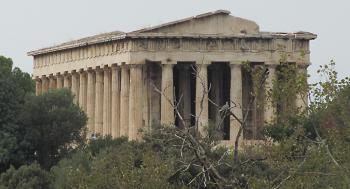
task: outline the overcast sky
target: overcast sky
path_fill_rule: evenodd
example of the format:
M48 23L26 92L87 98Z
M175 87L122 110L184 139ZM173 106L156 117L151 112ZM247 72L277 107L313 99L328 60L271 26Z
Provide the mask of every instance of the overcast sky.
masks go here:
M319 65L328 63L333 58L337 64L337 70L342 78L350 74L349 64L350 41L350 2L346 0L240 0L55 0L0 0L0 54L12 58L16 66L27 72L32 73L32 58L25 55L29 51L53 45L70 40L96 34L118 30L127 32L144 27L158 24L219 9L229 10L233 15L253 20L259 24L262 31L286 32L305 31L316 33L319 37L311 43L311 59L312 65L309 69L313 81L318 79L315 75L315 71Z

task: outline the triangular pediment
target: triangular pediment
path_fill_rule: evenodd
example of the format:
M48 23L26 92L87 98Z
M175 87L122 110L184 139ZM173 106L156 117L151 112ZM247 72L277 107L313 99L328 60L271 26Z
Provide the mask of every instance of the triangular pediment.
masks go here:
M143 29L130 33L164 33L187 34L221 34L226 35L244 33L251 34L255 34L259 33L259 26L255 22L245 19L237 17L231 16L229 11L219 10L219 11L207 13L188 18L167 23L161 25Z

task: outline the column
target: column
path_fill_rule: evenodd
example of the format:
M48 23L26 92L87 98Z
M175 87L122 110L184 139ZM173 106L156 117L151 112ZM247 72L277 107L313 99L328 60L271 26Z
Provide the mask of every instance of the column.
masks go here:
M300 112L305 111L308 105L308 91L307 74L307 69L308 65L306 64L303 65L298 65L298 72L297 79L300 80L301 80L302 86L300 86L299 90L296 95L297 95L296 102L296 106L299 110Z
M70 76L67 72L66 74L65 72L64 77L63 87L69 89L71 86L70 80Z
M134 140L140 139L141 137L138 130L142 128L142 65L131 65L130 70L130 81L129 112L129 139Z
M276 108L276 103L273 103L272 98L267 96L266 98L265 96L266 101L264 105L265 110L264 113L264 122L268 122L267 123L271 122L275 118ZM273 64L269 64L267 65L269 73L266 79L265 84L265 91L271 91L273 88L273 83L275 82L276 78L276 69L277 65Z
M87 77L88 77L87 86L87 108L88 124L87 126L88 130L88 134L89 138L95 131L95 74L93 70L88 70Z
M127 65L122 65L121 68L121 92L120 111L120 135L123 136L128 136L129 132L129 89L130 79L129 70Z
M40 79L41 78L36 77L35 81L36 85L36 94L37 96L41 94L42 94L42 83Z
M241 121L243 120L243 116L242 109L243 105L242 100L242 76L241 63L235 62L231 62L230 66L231 68L231 73L230 92L231 110L234 115ZM242 125L239 122L239 121L232 116L230 116L230 139L231 141L235 141L239 130Z
M95 94L95 133L100 134L102 135L103 129L103 92L104 88L103 79L103 70L101 69L96 69L96 73Z
M56 77L57 79L56 88L59 89L63 88L63 82L64 84L63 78L61 74L57 74Z
M173 75L173 64L163 64L162 67L162 74L161 89L163 94L161 96L161 124L163 124L170 125L175 124L174 110L173 106L174 100L174 96Z
M78 102L79 96L79 78L78 78L79 76L74 70L71 75L71 81L72 79L71 88L72 94L74 95L74 99L73 100L76 105L79 101Z
M206 136L207 134L205 128L208 124L209 117L208 110L208 85L207 68L207 64L196 64L197 68L196 73L196 102L195 100L196 108L196 119L198 124L197 126L198 131L201 136Z
M109 68L105 66L104 71L104 82L103 87L104 85L103 94L103 134L104 136L109 135L111 135L111 72Z
M42 82L42 93L44 93L48 91L49 87L49 81L47 77L46 76L42 76L41 80Z
M112 68L112 112L112 137L115 138L120 136L120 86L120 69L117 65L113 65Z
M51 90L56 89L56 81L54 76L52 75L50 75L49 78L49 89Z
M86 72L82 71L79 74L80 77L79 80L80 85L79 90L79 104L82 109L86 112L87 110L87 87L86 82L87 84Z

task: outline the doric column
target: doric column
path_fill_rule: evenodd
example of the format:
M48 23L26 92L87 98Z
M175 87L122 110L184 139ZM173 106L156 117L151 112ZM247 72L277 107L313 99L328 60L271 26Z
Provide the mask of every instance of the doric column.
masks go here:
M264 122L270 123L275 117L276 109L275 103L273 103L273 99L272 98L267 96L265 99L264 109ZM267 64L268 69L269 73L266 79L265 84L265 91L269 91L273 90L273 84L276 79L276 69L277 65L275 64Z
M79 76L74 70L71 75L72 81L71 89L72 93L74 96L74 102L76 105L79 101Z
M61 74L57 74L56 76L57 80L56 86L57 84L56 88L59 89L63 88L63 82L64 84L63 78Z
M104 69L104 90L103 95L104 93L103 100L103 135L111 135L111 73L110 68L106 67Z
M308 105L308 92L307 75L307 69L308 65L306 64L302 65L298 65L298 79L302 80L303 86L300 86L300 91L297 92L296 105L297 109L298 107L300 111L304 111L307 107Z
M120 135L123 136L128 136L129 134L129 89L130 79L129 70L127 65L122 65L121 68L121 90L120 113Z
M174 96L173 75L173 64L163 64L162 67L162 72L161 89L163 94L161 96L161 124L163 124L170 125L175 123L174 112L173 104L174 102Z
M51 74L49 77L49 88L50 90L55 89L56 89L56 81L55 77Z
M196 119L198 123L198 130L201 136L203 136L207 135L205 132L205 126L208 126L209 115L208 112L208 87L207 64L196 64L197 68L196 73L196 102L195 100L196 108Z
M103 70L98 68L97 70L96 68L96 73L95 96L95 133L99 134L103 134L103 93L104 89L103 78Z
M131 65L130 70L130 85L129 106L129 138L132 140L136 140L141 138L140 134L138 132L142 127L142 65Z
M231 110L234 115L241 121L243 120L243 115L242 108L243 110L242 95L242 72L241 63L239 62L231 62L230 66L231 68L231 72L230 93L230 97L231 105L229 105L233 108ZM232 116L230 116L230 140L235 141L236 138L241 125L237 119L236 119Z
M87 85L87 108L88 124L88 128L89 138L95 131L95 91L95 74L93 70L88 70L87 77L88 78Z
M112 129L112 137L114 137L115 138L120 136L120 78L120 69L117 65L113 65L112 68L112 112L112 125L111 123Z
M49 81L47 77L46 76L42 76L41 80L42 82L42 93L44 93L48 91L49 87Z
M40 78L36 77L35 81L36 85L36 94L37 96L41 94L42 94L42 83Z
M82 69L79 74L80 78L79 83L80 83L79 92L79 105L86 113L87 109L86 110L87 103L87 83L86 85L87 81L86 72L85 73Z
M64 74L64 78L63 87L69 89L70 89L71 85L70 74L66 73Z

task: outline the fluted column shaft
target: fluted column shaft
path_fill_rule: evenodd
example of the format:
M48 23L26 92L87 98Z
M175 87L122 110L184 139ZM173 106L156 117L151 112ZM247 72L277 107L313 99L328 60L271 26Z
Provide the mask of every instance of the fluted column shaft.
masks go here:
M204 127L209 125L208 124L209 117L208 110L208 83L207 68L207 64L197 64L196 77L196 100L195 105L196 103L196 116L197 124L198 122L197 128L201 136L205 136L206 134Z
M136 140L141 138L141 136L139 133L139 129L143 128L142 127L142 65L132 65L130 69L130 86L129 107L129 138L132 140Z
M104 68L104 90L103 95L104 93L103 100L103 135L111 135L111 72L109 68Z
M70 80L69 76L70 78L70 75L68 74L64 74L64 78L63 87L69 89L71 85Z
M96 75L95 94L95 133L99 134L103 134L103 93L104 89L103 78L103 72L101 69L97 69L96 71Z
M47 92L49 88L49 81L47 77L46 76L42 76L41 80L42 82L42 93Z
M95 128L94 123L95 125L95 76L94 71L90 70L89 70L87 74L87 79L88 77L87 84L87 107L88 125L88 132L90 136L94 133Z
M309 65L299 65L298 68L298 79L304 80L302 81L304 85L305 86L301 86L301 90L297 92L296 105L297 109L298 107L300 111L304 111L307 108L308 104L308 96L307 71L307 66Z
M274 115L276 111L276 107L274 102L273 104L273 101L271 97L267 97L269 98L265 98L264 111L264 122L270 123L274 118ZM267 65L269 73L265 82L265 91L268 91L273 90L273 83L276 79L276 66L278 65L269 64L271 65Z
M49 89L56 89L56 80L54 76L50 75L49 78Z
M79 83L80 83L79 92L79 105L86 113L87 109L87 83L86 85L87 81L86 72L82 71L79 74L80 78Z
M120 111L120 135L123 136L128 136L129 132L129 91L130 77L128 67L127 65L123 65L122 67L121 65L121 92Z
M174 96L173 75L173 64L163 64L162 67L162 74L161 89L163 94L161 96L161 124L165 124L170 125L175 123L174 110L173 106L174 100Z
M63 79L62 75L58 74L59 75L56 75L57 80L56 87L58 89L64 88L63 87Z
M79 101L79 75L75 72L73 72L71 76L72 78L72 83L71 90L74 96L74 102L76 105Z
M235 64L231 63L230 66L231 72L230 93L230 98L232 110L233 114L239 119L237 120L232 116L230 116L230 140L236 141L235 140L238 134L239 130L242 125L240 124L238 120L243 120L243 114L242 109L243 105L242 100L242 74L241 65L239 64Z
M119 137L120 135L120 78L120 68L115 65L116 66L112 66L112 109L112 137Z
M37 96L41 94L42 94L42 83L40 79L38 78L37 77L35 81L36 83L36 94Z

